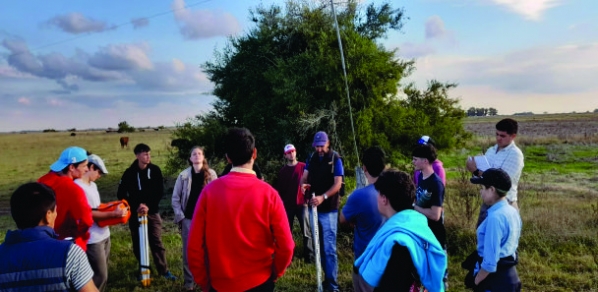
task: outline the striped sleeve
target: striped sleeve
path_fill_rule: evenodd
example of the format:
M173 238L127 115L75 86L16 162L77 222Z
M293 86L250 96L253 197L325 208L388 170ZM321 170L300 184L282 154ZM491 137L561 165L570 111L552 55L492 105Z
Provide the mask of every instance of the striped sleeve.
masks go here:
M80 289L88 283L92 278L94 274L92 269L89 264L87 256L83 250L77 244L72 244L67 254L65 272L67 278L67 282L70 286L76 290Z

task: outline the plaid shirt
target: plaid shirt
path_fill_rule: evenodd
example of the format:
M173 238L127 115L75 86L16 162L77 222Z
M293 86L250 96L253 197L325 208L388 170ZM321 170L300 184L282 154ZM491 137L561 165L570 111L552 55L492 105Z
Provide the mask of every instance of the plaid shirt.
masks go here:
M499 145L495 145L487 150L485 155L489 163L492 168L500 168L509 174L512 183L512 187L507 193L506 197L509 202L517 201L517 187L524 165L524 158L520 149L513 142L506 147L497 151Z

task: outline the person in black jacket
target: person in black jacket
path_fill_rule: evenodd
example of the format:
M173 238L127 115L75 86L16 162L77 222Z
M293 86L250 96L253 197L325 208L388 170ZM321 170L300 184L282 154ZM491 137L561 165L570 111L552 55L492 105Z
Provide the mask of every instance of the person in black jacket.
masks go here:
M129 203L132 210L136 210L138 214L147 214L148 222L148 240L154 262L160 275L170 280L176 280L176 277L172 275L168 269L165 253L165 249L161 241L162 221L159 212L159 203L164 193L163 176L160 168L151 163L150 147L142 143L135 146L134 151L137 158L123 174L118 189L117 196L119 200L126 199ZM138 262L140 261L139 223L136 218L132 218L129 221L133 246L133 250Z

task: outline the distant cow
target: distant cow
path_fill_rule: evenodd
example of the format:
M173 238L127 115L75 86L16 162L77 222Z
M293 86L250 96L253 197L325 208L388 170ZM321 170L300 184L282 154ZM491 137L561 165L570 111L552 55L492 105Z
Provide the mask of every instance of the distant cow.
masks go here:
M121 149L125 147L129 148L128 147L129 137L120 137L120 141Z
M69 135L71 136L76 136L76 132L75 134L74 132Z

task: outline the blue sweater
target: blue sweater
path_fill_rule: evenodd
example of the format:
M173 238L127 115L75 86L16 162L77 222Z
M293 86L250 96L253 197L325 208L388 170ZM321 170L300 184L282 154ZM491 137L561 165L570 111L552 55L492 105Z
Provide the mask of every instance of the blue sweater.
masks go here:
M69 241L63 241L57 240L53 229L47 226L40 226L21 230L9 231L6 235L5 241L0 247L0 287L0 291L70 291L67 281L65 269L67 254L70 247L73 243Z
M377 287L391 256L393 245L398 244L406 247L409 251L422 284L430 292L444 292L443 276L447 267L447 257L442 247L428 226L427 219L423 214L413 210L404 210L392 216L382 226L371 240L363 254L356 260L355 265L359 270L360 274L369 285Z

